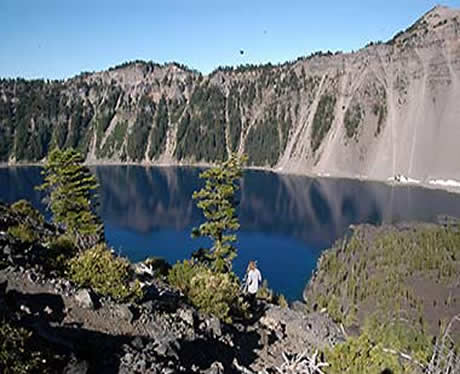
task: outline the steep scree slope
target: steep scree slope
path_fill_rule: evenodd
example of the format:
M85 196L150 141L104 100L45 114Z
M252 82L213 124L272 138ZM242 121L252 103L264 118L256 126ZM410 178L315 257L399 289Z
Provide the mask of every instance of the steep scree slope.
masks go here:
M28 81L20 79L0 81L0 161L13 163L43 160L51 146L74 146L84 152L88 162L137 162L158 164L173 163L211 163L224 159L230 151L247 152L250 165L270 167L282 171L384 179L399 174L422 180L460 178L459 155L460 117L460 11L437 6L409 28L386 43L373 43L354 53L319 53L280 65L247 66L220 68L206 76L175 63L162 65L138 61L124 64L103 72L85 73L64 81Z

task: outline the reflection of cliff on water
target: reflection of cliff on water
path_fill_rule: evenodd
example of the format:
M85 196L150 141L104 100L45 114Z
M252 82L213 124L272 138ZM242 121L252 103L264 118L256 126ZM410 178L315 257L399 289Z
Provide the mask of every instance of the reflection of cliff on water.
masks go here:
M267 173L248 173L244 180L244 190L241 210L242 222L245 229L265 231L266 230L282 232L300 239L317 248L325 247L342 235L351 223L373 223L411 221L433 222L440 213L455 216L460 216L460 199L458 195L445 192L406 186L389 186L381 183L325 178L311 178L300 176L290 176Z
M106 222L122 227L142 232L167 228L181 230L200 220L200 213L196 208L192 198L193 191L199 188L199 169L193 168L169 167L162 168L158 167L148 168L137 166L101 166L94 169L101 186L101 214Z
M34 189L35 186L42 184L43 180L40 167L23 167L20 166L16 167L0 167L0 201L11 203L20 199L28 199L32 204L43 212L44 212L45 208L41 201L43 193Z
M455 216L460 215L460 200L458 196L443 192L411 187L392 187L377 183L320 178L314 179L301 176L288 176L256 171L247 171L242 182L241 204L239 210L242 230L281 234L295 237L317 248L327 246L344 232L349 224L365 222L374 223L404 221L410 220L433 221L438 214L447 214ZM201 187L203 182L198 179L199 170L194 168L168 167L168 168L128 166L96 167L96 173L101 184L102 215L107 222L137 231L146 232L164 228L181 230L200 223L201 215L191 197L193 192Z

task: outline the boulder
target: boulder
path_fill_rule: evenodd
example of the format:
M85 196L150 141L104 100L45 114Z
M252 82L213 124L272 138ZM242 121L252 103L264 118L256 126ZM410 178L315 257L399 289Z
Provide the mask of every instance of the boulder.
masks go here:
M189 308L185 309L186 308L182 308L178 310L178 315L180 319L181 319L190 326L193 327L195 323L195 311Z
M210 316L206 318L206 323L207 331L217 338L221 336L222 335L222 331L221 324L219 319L213 316Z
M210 368L203 371L201 372L204 374L223 374L224 372L224 367L222 363L218 361L216 361L211 364Z
M125 320L129 322L132 322L134 318L133 312L131 311L130 306L129 304L119 304L114 306L114 313L120 318Z
M96 307L97 300L95 296L90 290L86 289L81 289L75 294L75 298L78 304L79 305L84 308L94 310Z
M298 347L313 346L320 349L334 345L345 340L345 338L338 325L333 322L327 315L316 313L307 314L287 308L281 308L277 306L270 306L263 317L259 321L262 326L274 332L279 338L283 338L292 347Z
M294 301L291 306L291 309L295 311L303 313L306 312L307 305L304 303L300 301Z
M74 357L73 357L66 366L63 370L63 374L87 374L89 370L89 365L87 361L80 361Z

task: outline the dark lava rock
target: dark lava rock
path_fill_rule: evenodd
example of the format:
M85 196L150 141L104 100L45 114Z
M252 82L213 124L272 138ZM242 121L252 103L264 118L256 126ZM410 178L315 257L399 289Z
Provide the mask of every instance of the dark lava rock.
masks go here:
M63 370L63 374L87 374L89 370L89 365L87 361L80 361L73 357Z

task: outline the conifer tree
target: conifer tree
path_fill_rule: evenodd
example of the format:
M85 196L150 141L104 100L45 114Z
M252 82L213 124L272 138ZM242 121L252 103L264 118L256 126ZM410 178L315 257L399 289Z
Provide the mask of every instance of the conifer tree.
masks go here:
M200 190L193 193L193 199L198 200L197 205L203 212L206 222L193 230L192 237L198 237L205 236L210 237L213 241L213 246L209 253L212 268L219 272L231 271L232 261L236 256L236 249L233 244L236 240L236 235L230 233L239 229L240 225L236 212L237 203L235 194L239 188L239 180L242 176L242 166L246 160L246 156L239 156L236 154L232 154L229 159L218 166L207 170L200 174L200 178L207 180L204 187Z
M83 158L80 153L71 148L62 150L56 147L49 155L42 172L44 176L44 183L36 188L39 190L45 190L49 192L49 200L48 207L52 212L54 222L63 226L69 234L73 236L78 247L82 249L91 246L94 242L85 244L90 237L100 239L102 232L102 225L98 217L93 210L96 208L96 198L95 191L99 186L95 178L87 167L83 165Z

